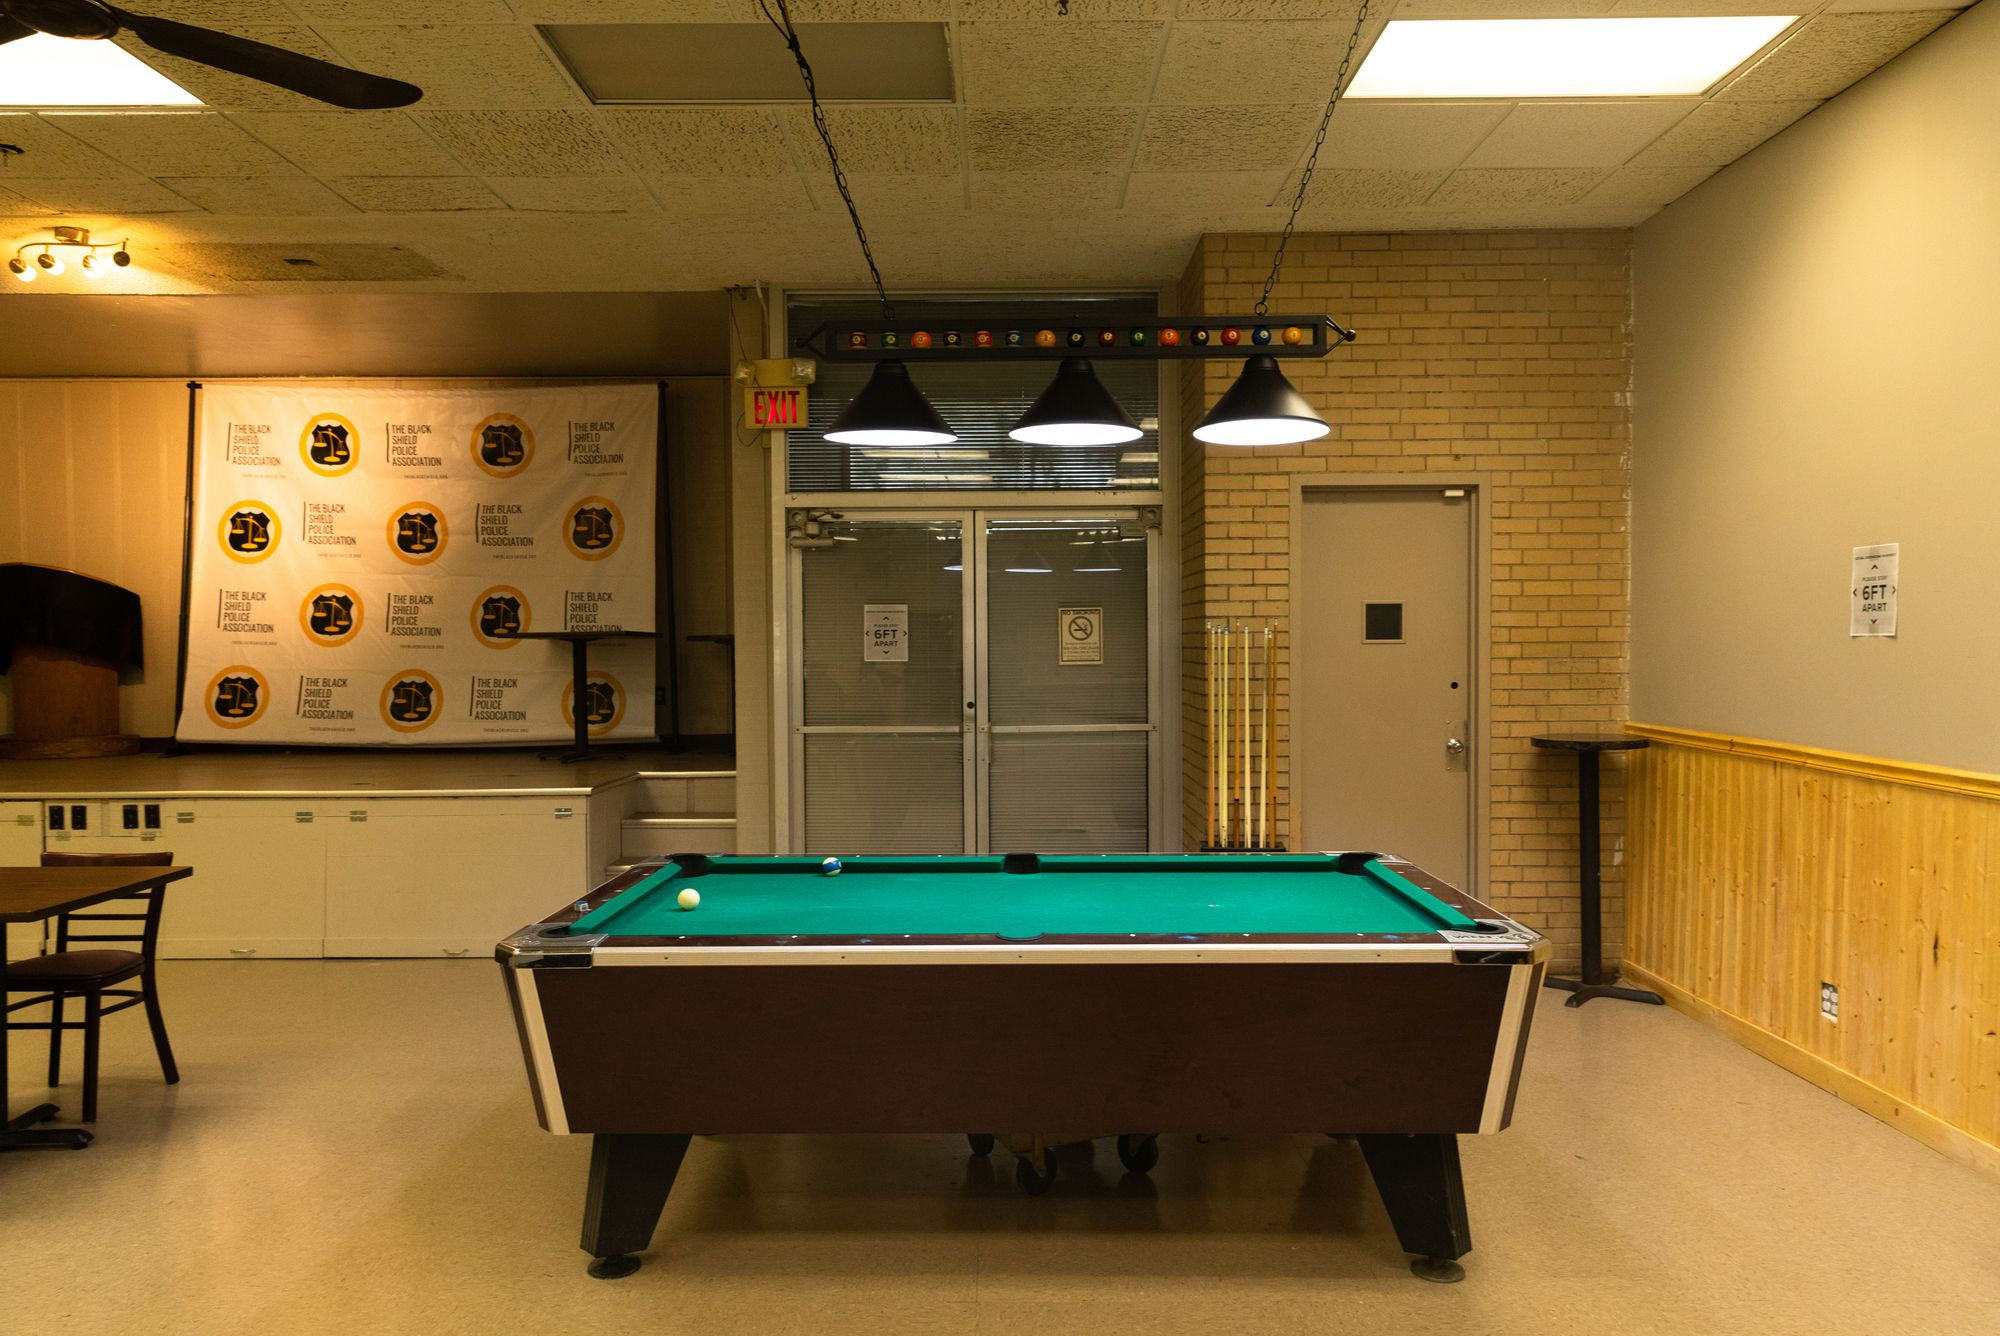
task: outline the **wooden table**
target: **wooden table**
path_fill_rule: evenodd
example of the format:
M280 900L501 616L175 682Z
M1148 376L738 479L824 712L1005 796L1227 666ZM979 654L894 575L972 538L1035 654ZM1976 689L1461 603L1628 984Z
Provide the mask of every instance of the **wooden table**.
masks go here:
M0 867L0 924L36 922L191 876L193 868L184 866L148 867L106 867ZM0 1125L0 1151L48 1147L85 1148L94 1136L86 1129L32 1129L35 1124L51 1120L58 1112L57 1106L44 1103ZM8 1077L8 1030L0 1024L0 1117L4 1117ZM4 949L0 949L0 1005L7 999L8 977Z

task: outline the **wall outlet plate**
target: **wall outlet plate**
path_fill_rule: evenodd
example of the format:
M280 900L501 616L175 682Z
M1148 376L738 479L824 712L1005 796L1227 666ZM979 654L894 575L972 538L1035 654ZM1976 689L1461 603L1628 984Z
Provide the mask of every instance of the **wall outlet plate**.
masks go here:
M1837 1023L1839 1019L1839 991L1837 985L1823 981L1820 986L1820 1008L1822 1016L1829 1021Z

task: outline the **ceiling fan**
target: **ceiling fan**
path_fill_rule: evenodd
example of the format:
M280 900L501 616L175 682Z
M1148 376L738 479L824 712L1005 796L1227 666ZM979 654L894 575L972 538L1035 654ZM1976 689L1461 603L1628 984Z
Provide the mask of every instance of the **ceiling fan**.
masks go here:
M422 97L422 89L402 81L349 69L329 62L213 30L124 11L100 0L0 0L0 45L39 33L73 39L106 39L126 30L155 50L286 89L342 108L381 109L410 105Z

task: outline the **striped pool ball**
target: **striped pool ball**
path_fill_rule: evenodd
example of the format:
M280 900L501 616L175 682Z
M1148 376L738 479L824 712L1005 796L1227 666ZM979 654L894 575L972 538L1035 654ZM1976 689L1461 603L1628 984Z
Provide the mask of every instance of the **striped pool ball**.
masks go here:
M1019 347L1024 346L1024 336L1023 331L1016 329L1011 329L1005 332L1005 344L1009 347Z
M974 347L985 348L992 346L993 336L991 332L983 329L975 332L973 337Z
M901 345L901 337L896 331L887 331L881 335L881 347L886 348L895 348Z
M943 346L950 348L959 348L962 343L962 336L958 330L946 330L942 336Z

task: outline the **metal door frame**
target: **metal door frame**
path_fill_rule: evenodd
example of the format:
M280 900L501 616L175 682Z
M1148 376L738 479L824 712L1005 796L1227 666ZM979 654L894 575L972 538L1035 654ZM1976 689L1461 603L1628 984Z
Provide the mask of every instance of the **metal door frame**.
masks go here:
M977 848L992 852L990 772L994 734L1144 732L1147 736L1145 789L1147 805L1147 849L1160 848L1162 816L1159 786L1161 689L1161 619L1156 614L1160 530L1158 508L1131 505L1104 507L983 507L976 510L978 545L976 606L981 610L976 660L976 803ZM1146 539L1146 590L1144 598L1148 632L1146 654L1147 684L1147 720L1142 724L993 725L988 715L990 688L990 645L984 613L988 605L988 519L1069 521L1098 517L1140 524Z
M991 735L995 730L987 719L990 647L987 632L987 520L992 519L1046 519L1058 522L1097 517L1141 524L1146 537L1147 721L1141 724L1038 726L1001 726L1000 732L1143 731L1147 736L1147 847L1161 848L1167 798L1162 794L1162 718L1168 674L1162 670L1163 619L1160 613L1161 510L1121 496L1119 505L1090 504L1054 505L1042 497L1037 505L964 505L961 496L936 507L911 506L908 493L897 495L897 504L878 507L854 504L851 496L843 497L837 513L843 521L957 521L962 529L961 603L963 688L962 732L965 811L963 847L972 851L989 847ZM809 734L938 734L952 726L805 725L804 721L803 602L803 550L787 545L785 627L790 647L785 670L788 711L787 786L789 845L795 854L806 850L805 739ZM794 513L827 510L831 507L791 505L786 508L787 522Z
M1428 474L1394 473L1341 475L1338 481L1292 479L1289 498L1290 568L1287 586L1287 630L1314 613L1305 607L1301 592L1306 494L1325 496L1393 491L1432 494L1463 489L1469 509L1468 632L1470 694L1466 735L1477 750L1468 774L1466 841L1469 894L1480 896L1491 861L1487 832L1491 830L1492 766L1496 732L1490 697L1493 663L1491 651L1491 583L1484 574L1491 570L1491 476L1481 472ZM1307 767L1301 763L1306 744L1287 704L1286 730L1290 740L1287 795L1287 828L1295 845L1303 838ZM1288 701L1297 699L1302 686L1297 677L1296 637L1285 649L1292 673L1288 680Z
M974 576L976 569L975 515L971 510L949 507L917 509L906 506L880 509L842 508L841 519L864 523L874 521L958 521L961 531L961 566L974 566L974 570L961 569L961 717L956 729L961 735L963 802L962 843L971 848L978 835L973 806L977 785L973 711L964 707L979 700L965 693L973 683L977 655ZM787 667L787 695L790 723L788 801L792 814L789 841L795 853L806 852L805 745L808 734L872 734L935 735L953 731L953 725L904 726L832 725L808 726L804 721L803 550L787 545L787 635L793 650ZM820 509L793 507L794 511Z

